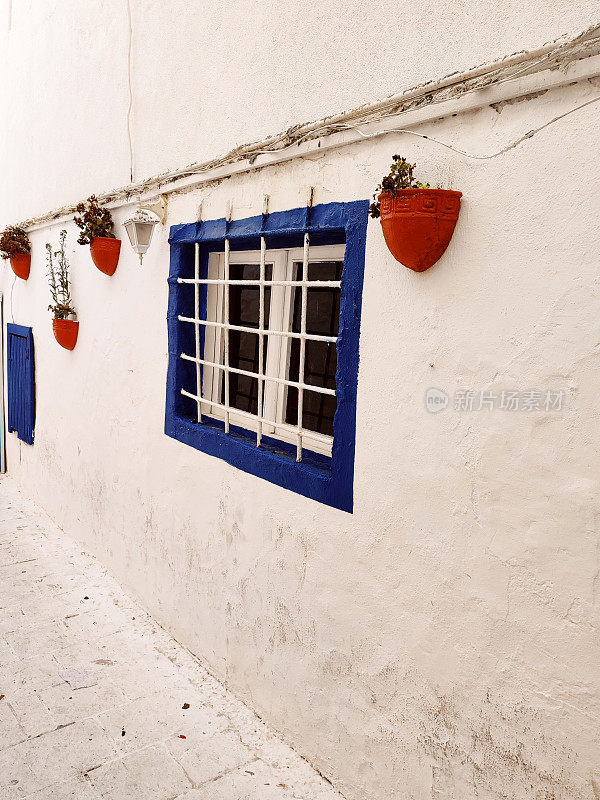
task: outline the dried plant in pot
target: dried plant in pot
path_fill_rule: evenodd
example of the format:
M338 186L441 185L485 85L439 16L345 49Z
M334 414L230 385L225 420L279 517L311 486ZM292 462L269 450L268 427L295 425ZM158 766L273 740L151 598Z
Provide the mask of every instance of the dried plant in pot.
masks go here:
M380 218L385 241L394 258L407 267L418 272L425 271L439 260L445 251L452 237L459 216L461 192L431 187L416 180L412 174L415 166L399 155L394 155L389 174L383 178L374 196L374 201L370 207L370 215L374 218Z
M30 241L27 233L24 228L17 226L8 226L0 235L0 254L3 259L10 259L11 267L16 276L24 280L28 279L30 273L31 257L30 253L31 249Z
M48 271L48 276L52 300L48 308L53 314L53 331L57 342L66 349L73 350L77 341L78 336L79 322L74 319L76 315L72 303L69 274L69 264L65 251L66 230L61 230L60 235L60 242L59 249L54 252L50 243L46 243Z
M85 203L80 203L76 208L78 215L74 217L75 223L82 231L77 242L82 245L89 244L93 262L100 271L110 276L114 274L118 263L121 244L121 240L117 239L113 232L113 221L109 209L101 207L96 197L92 194Z

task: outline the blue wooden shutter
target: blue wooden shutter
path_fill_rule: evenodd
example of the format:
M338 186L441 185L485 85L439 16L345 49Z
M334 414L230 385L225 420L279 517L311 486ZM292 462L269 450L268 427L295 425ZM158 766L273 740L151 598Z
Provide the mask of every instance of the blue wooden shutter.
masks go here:
M8 432L17 431L19 439L29 444L34 444L35 403L34 360L32 328L8 323L7 328L7 363L8 401Z

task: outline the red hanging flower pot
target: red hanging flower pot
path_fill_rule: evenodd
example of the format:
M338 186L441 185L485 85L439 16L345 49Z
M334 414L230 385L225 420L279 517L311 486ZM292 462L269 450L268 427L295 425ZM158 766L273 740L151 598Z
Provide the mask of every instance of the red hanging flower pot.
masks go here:
M5 228L0 234L0 251L3 259L10 259L11 267L16 276L24 280L28 279L30 273L31 257L31 245L29 237L25 229L19 225L13 225Z
M112 276L116 270L119 258L121 244L121 240L107 237L94 237L91 241L90 248L92 259L94 263L99 270L107 275Z
M16 276L24 280L28 279L30 273L31 259L31 254L17 253L10 255L10 261L11 267Z
M384 192L379 195L382 229L387 246L396 260L414 271L421 272L434 265L444 253L451 239L459 216L461 192L441 189L421 188L397 189L396 195Z
M64 348L69 350L73 350L76 344L78 336L79 322L73 320L63 319L53 319L53 330L56 341Z

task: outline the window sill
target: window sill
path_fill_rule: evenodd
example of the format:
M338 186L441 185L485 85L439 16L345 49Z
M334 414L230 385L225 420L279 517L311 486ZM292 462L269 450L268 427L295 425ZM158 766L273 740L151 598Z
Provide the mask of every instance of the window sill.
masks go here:
M225 434L223 423L218 420L203 417L202 422L198 423L183 417L173 416L165 424L165 434L209 455L217 457L244 471L299 494L346 511L352 511L352 490L340 492L333 479L331 458L311 451L303 451L303 462L296 462L296 450L294 446L265 436L260 447L256 447L256 433L231 425L229 434Z
M290 460L297 465L296 456L296 447L290 443L263 434L261 441L260 449L275 456ZM331 475L331 457L308 450L303 446L301 463L310 467L325 475ZM246 443L256 449L256 432L234 425L230 425L229 436L233 437L236 441ZM203 416L200 425L221 432L225 437L224 428L224 422L207 416Z

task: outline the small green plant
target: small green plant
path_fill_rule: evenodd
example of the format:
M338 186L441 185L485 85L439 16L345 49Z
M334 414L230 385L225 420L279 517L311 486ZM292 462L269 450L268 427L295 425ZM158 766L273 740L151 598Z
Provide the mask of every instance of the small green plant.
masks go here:
M373 201L370 206L369 211L371 217L376 218L380 218L380 204L378 200L379 194L386 193L396 197L399 190L411 188L430 188L430 184L420 182L414 178L413 173L416 164L410 164L404 157L397 155L393 155L393 161L390 168L390 173L383 178L376 191L373 196Z
M0 235L0 251L2 259L6 260L11 256L19 254L29 254L31 250L30 240L25 229L19 226L8 226Z
M77 242L82 245L90 244L93 238L97 237L112 238L116 238L113 232L113 222L111 212L106 208L101 207L95 195L91 195L85 203L79 203L76 208L79 215L74 217L74 222L82 231Z
M59 249L54 252L50 243L46 243L49 284L53 303L47 307L53 314L55 319L64 319L76 313L72 305L69 275L69 263L65 251L66 230L61 230L59 238L60 242Z

